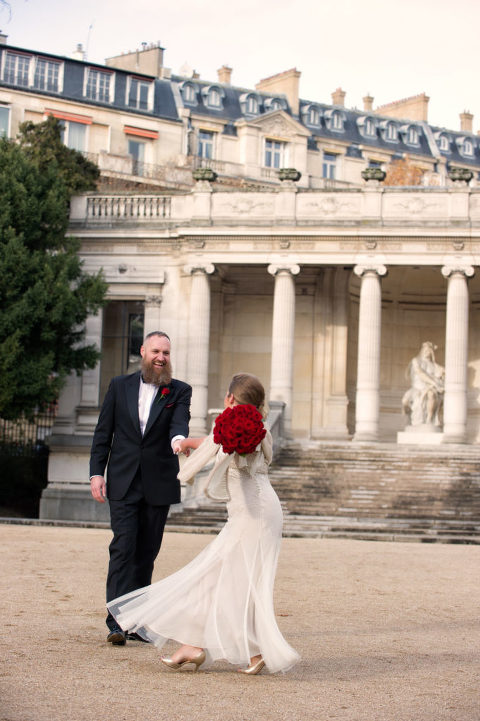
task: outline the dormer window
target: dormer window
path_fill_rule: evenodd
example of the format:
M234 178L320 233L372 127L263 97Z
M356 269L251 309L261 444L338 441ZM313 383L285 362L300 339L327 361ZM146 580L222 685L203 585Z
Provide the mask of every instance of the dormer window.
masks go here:
M343 118L341 114L337 112L335 112L332 117L332 128L336 130L343 130L344 126L344 123Z
M247 115L258 115L260 107L259 98L255 93L244 93L239 97L241 109L243 113Z
M247 105L246 109L247 113L253 114L257 114L258 112L258 100L253 96L249 96L247 101Z
M376 133L376 128L374 122L371 118L367 118L365 124L365 134L370 137L375 137Z
M197 87L194 83L190 82L184 82L180 87L180 89L184 103L192 105L197 105Z
M3 74L3 78L5 82L27 87L29 84L29 74L32 57L24 54L15 53L11 52L7 52L5 58Z
M445 152L450 152L450 142L447 136L443 134L441 134L438 142L440 151Z
M202 95L204 99L205 104L210 108L215 109L221 109L223 104L224 90L217 86L210 86L202 89Z
M211 89L207 97L207 104L212 107L220 107L221 103L221 99L218 90L214 89Z
M285 109L285 101L279 98L269 98L264 101L264 106L266 111L272 112L273 111Z
M63 81L63 63L59 61L53 60L46 58L33 56L21 53L6 52L4 55L2 77L4 82L26 87L32 87L38 90L50 92L60 92Z
M324 114L327 127L330 131L343 132L344 130L345 119L346 117L344 112L339 110L327 110Z
M398 140L398 130L397 126L393 123L388 123L386 127L386 129L385 136L386 140L394 142Z
M108 103L112 102L113 97L114 73L101 71L94 68L86 68L84 93L85 97L95 101Z
M139 78L131 77L128 79L127 90L127 104L129 107L141 110L151 110L153 106L153 83Z
M367 116L362 116L357 119L357 124L359 128L361 133L364 137L371 138L376 138L377 121L371 117Z
M473 156L473 142L469 139L465 139L462 150L464 155L469 156Z
M304 105L301 111L304 123L313 126L318 127L320 124L320 120L321 116L319 108L315 104Z
M379 123L379 127L381 135L384 141L395 143L399 141L399 132L397 123L389 120L384 120Z
M419 133L418 128L414 125L404 125L402 128L402 132L404 137L404 141L406 144L418 146L419 144Z

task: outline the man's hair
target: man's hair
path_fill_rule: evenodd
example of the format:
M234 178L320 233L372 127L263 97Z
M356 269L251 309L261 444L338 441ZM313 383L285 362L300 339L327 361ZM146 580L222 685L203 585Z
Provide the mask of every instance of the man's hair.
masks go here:
M144 343L150 338L154 336L158 336L167 338L170 342L170 338L165 332L161 331L152 331L146 335L144 339Z

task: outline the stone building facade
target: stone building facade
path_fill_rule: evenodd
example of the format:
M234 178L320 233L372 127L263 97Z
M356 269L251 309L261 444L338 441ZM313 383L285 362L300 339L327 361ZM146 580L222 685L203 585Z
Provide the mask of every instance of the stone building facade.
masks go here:
M142 334L161 327L172 337L175 375L194 385L191 432L204 434L221 402L231 374L242 369L262 377L271 400L285 403L285 437L307 440L395 443L406 424L401 401L409 384L404 371L426 339L437 345L437 360L446 370L442 434L435 440L445 444L478 443L480 436L479 374L480 370L480 289L477 269L480 247L480 191L459 180L443 188L392 188L371 180L352 190L303 190L288 179L273 191L213 191L210 182L200 179L191 192L172 196L86 195L74 199L70 229L82 240L82 256L87 270L103 268L109 284L109 303L100 315L87 321L87 337L102 349L102 361L96 369L71 380L63 394L51 444L50 483L41 504L44 516L76 517L70 499L78 497L78 514L88 499L87 464L90 441L104 391L112 374L128 372L138 367L138 347Z
M89 64L80 53L72 59L9 46L0 42L0 131L14 138L20 122L54 115L64 123L64 141L97 161L102 173L102 190L73 199L70 231L81 239L81 254L86 270L103 269L109 285L108 302L102 313L87 320L87 339L100 347L103 359L96 369L70 379L62 395L50 446L49 484L42 497L41 514L44 518L98 519L104 510L89 499L88 454L99 407L111 376L137 369L142 335L160 327L172 337L175 375L194 385L191 432L204 434L221 402L231 374L242 369L262 377L271 402L284 404L284 436L309 442L396 443L405 426L401 400L409 384L404 371L425 340L437 346L437 361L445 366L445 396L441 431L435 439L447 446L480 441L480 281L476 269L480 248L480 144L470 115L463 113L459 132L427 123L428 98L424 95L373 110L373 98L366 96L363 110L346 108L344 91L336 89L329 104L300 98L300 73L293 69L263 80L251 89L232 86L230 68L222 67L216 81L201 80L194 71L175 76L163 65L163 48L155 46L107 60L105 65ZM407 155L423 177L418 187L387 186L365 178Z

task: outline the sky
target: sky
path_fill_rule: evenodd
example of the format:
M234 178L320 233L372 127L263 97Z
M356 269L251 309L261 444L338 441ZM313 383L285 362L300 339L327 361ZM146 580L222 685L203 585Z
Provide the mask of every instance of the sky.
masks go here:
M475 134L480 128L479 56L480 0L222 0L44 0L0 0L0 28L8 37L7 43L28 49L69 56L81 42L91 62L104 63L105 58L140 48L142 43L160 43L165 49L164 64L177 74L185 64L199 72L202 79L216 81L218 68L225 64L233 68L232 85L251 88L261 79L294 67L301 72L300 95L305 100L331 103L331 93L339 86L346 92L345 106L362 109L364 95L372 94L376 106L425 92L430 98L428 119L431 124L455 130L460 128L459 114L465 110L474 114L473 127Z

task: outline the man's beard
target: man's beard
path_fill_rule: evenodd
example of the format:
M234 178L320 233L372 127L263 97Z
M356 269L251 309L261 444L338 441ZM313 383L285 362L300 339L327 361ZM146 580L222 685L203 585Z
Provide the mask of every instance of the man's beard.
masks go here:
M159 368L156 367L146 361L143 357L141 363L141 371L144 382L158 386L163 385L168 385L172 379L172 368L169 360L165 365Z

